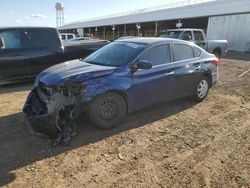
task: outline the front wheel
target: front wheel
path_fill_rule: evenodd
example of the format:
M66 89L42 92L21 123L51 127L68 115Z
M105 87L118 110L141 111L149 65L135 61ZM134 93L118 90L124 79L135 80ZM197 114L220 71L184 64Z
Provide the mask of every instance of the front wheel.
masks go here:
M117 93L111 92L99 96L95 98L93 102L90 104L89 111L89 115L90 119L94 124L97 127L101 129L105 129L106 130L114 128L118 126L123 122L126 117L127 113L127 106L125 101L123 97Z
M207 78L202 78L198 83L195 90L193 95L193 99L197 102L201 102L207 97L209 90L209 82Z

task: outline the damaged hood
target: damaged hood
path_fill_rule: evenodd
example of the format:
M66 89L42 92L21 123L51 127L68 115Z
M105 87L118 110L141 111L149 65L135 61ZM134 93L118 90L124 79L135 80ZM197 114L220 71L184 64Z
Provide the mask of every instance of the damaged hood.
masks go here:
M83 62L79 60L73 60L75 61L70 61L53 66L47 69L38 75L36 79L36 84L40 81L49 86L53 86L62 84L63 83L68 80L72 79L80 81L83 81L100 77L112 74L116 68L117 67L110 67L106 66L94 65Z

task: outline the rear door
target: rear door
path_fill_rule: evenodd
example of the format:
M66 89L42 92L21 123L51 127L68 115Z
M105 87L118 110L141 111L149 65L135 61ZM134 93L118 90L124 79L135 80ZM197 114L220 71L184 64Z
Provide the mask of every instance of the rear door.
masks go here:
M13 29L9 30L1 30L0 32L0 36L4 41L5 45L5 49L0 50L0 79L3 80L9 80L16 79L22 77L27 77L28 75L27 62L26 62L23 54L23 50L21 41L20 32L18 29Z
M137 70L133 75L133 89L134 97L133 95L134 104L136 104L138 108L142 108L146 106L164 101L169 100L173 97L172 94L172 90L174 83L174 64L172 63L171 52L170 44L163 44L165 45L160 45L153 47L149 49L140 57L139 61L148 61L154 66L150 69L144 70Z
M22 37L23 47L25 50L24 54L26 61L27 59L29 73L34 76L51 66L57 64L61 62L63 62L63 48L62 50L60 39L58 35L56 30L52 29L45 28L40 29L36 28L38 29L23 29L21 35Z
M206 47L206 41L205 41L203 33L200 31L194 31L196 30L193 31L194 39L195 44L196 44L202 48L205 49Z
M175 43L174 42L173 47L175 66L175 79L176 83L173 90L174 92L174 98L178 98L190 95L192 94L196 85L197 81L199 78L201 74L202 65L200 61L199 57L201 54L201 50L197 48L191 46L191 45L179 43Z

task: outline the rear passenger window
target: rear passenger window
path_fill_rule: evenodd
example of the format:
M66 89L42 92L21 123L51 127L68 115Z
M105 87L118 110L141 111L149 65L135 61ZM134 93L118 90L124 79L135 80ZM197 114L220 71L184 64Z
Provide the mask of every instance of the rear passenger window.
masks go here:
M193 47L194 53L195 53L195 57L199 57L201 55L202 51L196 47Z
M154 47L150 49L146 52L145 53L140 59L141 60L145 60L150 62L153 66L160 65L168 63L172 62L171 61L171 56L170 47L167 43L167 45L163 45L155 47Z
M52 30L38 29L28 29L23 31L22 36L23 44L24 48L33 49L51 49L58 48L60 45L60 40L58 39L56 31Z
M69 40L73 38L73 35L67 35L68 40Z
M175 61L180 61L194 58L195 56L194 57L194 52L191 46L183 44L174 44L174 53Z
M20 33L19 31L3 31L1 32L0 33L0 37L3 39L5 46L6 49L16 49L21 48L21 44Z
M196 41L204 41L204 39L203 35L201 31L194 31L194 36Z

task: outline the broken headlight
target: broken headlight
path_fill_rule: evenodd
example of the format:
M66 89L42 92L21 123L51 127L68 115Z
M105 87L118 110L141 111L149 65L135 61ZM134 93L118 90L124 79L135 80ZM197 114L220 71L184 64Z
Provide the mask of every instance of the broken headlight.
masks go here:
M72 95L73 96L79 95L84 87L84 85L79 81L70 80L68 81L59 86L48 86L43 83L39 81L37 86L39 89L41 91L48 96L50 96L55 93L57 92L62 94L63 96L68 97Z
M71 80L69 80L64 83L64 84L59 87L58 86L58 91L66 97L70 96L71 95L75 96L80 94L82 90L85 86L81 81Z
M63 96L67 97L71 94L68 92L70 92L68 88L64 86L60 86L57 90L59 90L57 91L63 95Z
M47 95L48 96L52 95L55 91L56 93L56 88L55 87L51 87L46 85L39 81L37 86L39 89L41 91Z

